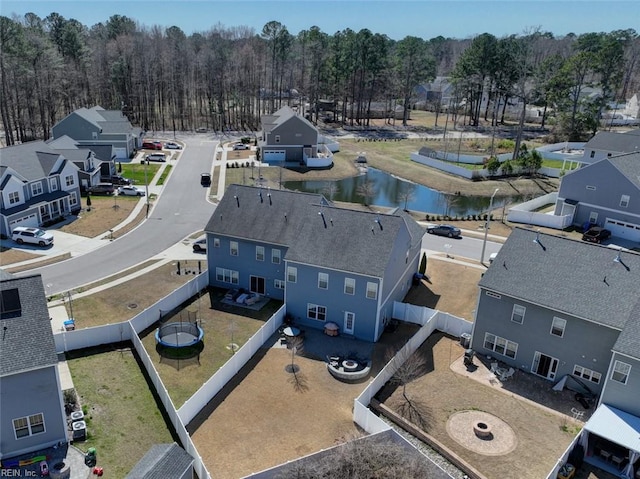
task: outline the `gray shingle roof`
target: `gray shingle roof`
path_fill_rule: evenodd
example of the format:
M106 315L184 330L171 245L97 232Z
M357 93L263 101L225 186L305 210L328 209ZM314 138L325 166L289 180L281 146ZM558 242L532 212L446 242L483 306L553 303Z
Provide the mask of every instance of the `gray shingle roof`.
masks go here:
M57 358L46 298L41 276L33 275L22 277L16 277L5 272L0 278L0 291L18 289L21 308L19 316L3 317L0 321L0 376L16 373L26 370L51 366L57 364Z
M301 115L297 115L295 111L290 106L285 106L270 115L263 115L261 118L261 124L263 131L268 132L281 125L293 117L297 117L304 123L316 130L314 125Z
M553 310L588 320L620 330L624 328L638 299L640 263L640 255L630 252L621 252L622 263L614 262L618 252L611 248L548 234L539 233L539 244L535 242L538 233L516 227L479 283L480 287L537 304Z
M616 168L637 187L640 188L640 152L636 153L630 153L614 156L602 161L608 161Z
M419 226L410 229L406 226L412 219L397 215L388 215L338 208L330 205L321 195L279 190L269 190L237 185L231 185L205 228L206 232L289 247L284 259L313 265L381 277L389 261L392 249L398 235L405 231L407 242L413 244L421 239L410 235L418 236Z
M32 181L48 177L52 172L53 167L61 154L55 151L43 141L35 141L7 147L0 149L0 158L3 165L9 167L17 173L28 180Z
M604 131L600 131L585 144L584 150L600 150L623 153L640 151L640 135L631 132L625 133L619 133Z
M193 458L183 449L175 443L171 444L157 444L152 447L134 467L126 477L125 479L164 479L181 478L187 469L192 467Z
M632 357L640 359L640 298L636 303L631 313L630 317L618 339L614 345L613 350Z

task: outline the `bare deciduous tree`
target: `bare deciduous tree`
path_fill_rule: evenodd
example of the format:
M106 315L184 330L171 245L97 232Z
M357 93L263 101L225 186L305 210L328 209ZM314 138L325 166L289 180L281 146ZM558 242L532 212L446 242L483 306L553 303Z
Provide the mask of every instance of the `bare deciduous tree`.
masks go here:
M410 395L407 390L408 385L426 373L428 368L426 359L417 351L410 355L404 348L394 354L392 350L387 353L388 360L395 366L396 372L390 381L402 387L402 402L397 406L399 414L409 421L419 426L423 429L427 428L431 420L431 414L430 409L425 401L421 398L415 398Z

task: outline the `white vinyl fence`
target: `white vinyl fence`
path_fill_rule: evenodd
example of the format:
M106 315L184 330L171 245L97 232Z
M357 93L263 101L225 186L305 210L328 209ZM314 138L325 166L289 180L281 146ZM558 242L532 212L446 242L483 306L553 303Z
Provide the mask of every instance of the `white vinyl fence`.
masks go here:
M561 230L571 225L573 219L572 215L556 215L549 213L536 212L535 210L549 204L555 204L558 196L557 192L553 192L548 194L517 205L509 209L507 217L508 221L517 223L521 223L540 226Z
M458 337L464 333L472 333L472 322L432 309L394 301L393 318L422 325L418 331L404 346L395 357L404 358L409 358L426 339L436 330L444 332ZM383 431L391 427L368 408L372 399L378 392L394 375L397 370L402 364L392 358L387 364L354 401L354 420L358 425L371 434Z

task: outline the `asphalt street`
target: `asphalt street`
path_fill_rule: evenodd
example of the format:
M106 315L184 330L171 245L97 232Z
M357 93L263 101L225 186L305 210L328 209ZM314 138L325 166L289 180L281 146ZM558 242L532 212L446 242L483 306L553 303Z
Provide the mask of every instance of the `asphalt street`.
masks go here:
M207 190L200 185L200 172L210 171L218 141L206 135L178 137L187 145L178 161L172 161L173 168L162 191L151 210L148 220L129 233L89 253L62 262L31 270L28 274L41 274L48 294L60 293L120 272L144 261L169 248L196 231L203 230L216 207L207 201Z

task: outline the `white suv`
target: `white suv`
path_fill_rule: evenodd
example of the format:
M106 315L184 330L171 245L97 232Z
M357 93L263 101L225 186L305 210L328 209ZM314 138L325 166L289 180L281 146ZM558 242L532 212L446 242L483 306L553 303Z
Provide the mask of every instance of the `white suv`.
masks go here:
M53 244L53 240L54 238L52 234L38 228L28 227L15 227L12 232L12 239L19 244L28 243L36 244L40 246L48 246Z

